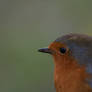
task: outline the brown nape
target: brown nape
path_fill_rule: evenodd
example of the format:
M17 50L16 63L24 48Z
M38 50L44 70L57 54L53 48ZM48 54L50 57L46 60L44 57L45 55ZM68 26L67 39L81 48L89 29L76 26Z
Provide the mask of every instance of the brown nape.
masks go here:
M54 42L56 43L52 43L49 47L50 49L55 50L56 54L53 55L55 63L54 79L55 82L56 92L92 92L92 89L88 84L86 80L87 79L88 79L90 75L86 72L85 67L86 66L80 66L77 62L73 57L68 54L70 53L65 53L67 54L63 55L58 52L58 47L59 49L62 45L63 46L67 48L64 44L58 43Z

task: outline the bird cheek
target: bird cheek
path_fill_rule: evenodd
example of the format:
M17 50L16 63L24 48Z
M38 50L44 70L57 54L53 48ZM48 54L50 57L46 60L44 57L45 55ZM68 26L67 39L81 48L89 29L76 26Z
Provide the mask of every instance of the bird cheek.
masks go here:
M62 58L62 57L61 53L60 53L56 51L57 52L54 52L53 56L56 58Z
M55 62L62 62L63 58L61 55L53 55L53 58Z

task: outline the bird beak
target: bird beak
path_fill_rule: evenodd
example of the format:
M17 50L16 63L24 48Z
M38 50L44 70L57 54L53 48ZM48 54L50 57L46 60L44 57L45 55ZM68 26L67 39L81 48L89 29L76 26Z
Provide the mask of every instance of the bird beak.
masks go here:
M40 52L52 54L52 50L48 48L42 48L37 50Z

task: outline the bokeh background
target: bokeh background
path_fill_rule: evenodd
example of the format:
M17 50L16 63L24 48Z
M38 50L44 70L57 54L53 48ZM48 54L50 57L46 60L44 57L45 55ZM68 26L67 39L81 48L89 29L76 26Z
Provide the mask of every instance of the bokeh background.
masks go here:
M92 35L92 0L0 0L0 92L55 92L55 90L53 82L53 70L54 66L53 64L53 60L51 56L46 54L38 53L36 49L47 46L54 40L58 37L68 33L85 33L91 35Z

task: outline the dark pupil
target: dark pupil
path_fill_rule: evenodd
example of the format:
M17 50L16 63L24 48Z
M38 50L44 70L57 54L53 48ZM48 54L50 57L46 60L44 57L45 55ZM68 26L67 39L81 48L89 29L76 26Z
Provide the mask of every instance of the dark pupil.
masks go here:
M60 52L63 53L67 52L66 51L66 48L60 48Z

